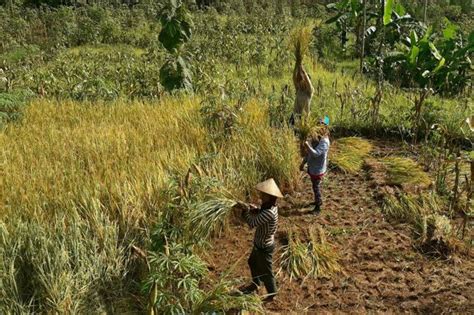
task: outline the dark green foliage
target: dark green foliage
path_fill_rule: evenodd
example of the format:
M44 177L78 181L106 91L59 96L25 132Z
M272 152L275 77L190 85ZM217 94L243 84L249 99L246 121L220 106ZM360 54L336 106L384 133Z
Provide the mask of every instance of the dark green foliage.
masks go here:
M361 16L363 8L362 2L358 0L342 0L338 2L330 4L328 8L335 11L336 15L329 19L326 23L335 23L342 35L353 31L357 37L357 44L360 40L361 33L365 35L366 45L364 55L370 57L371 70L378 78L381 67L385 79L407 88L432 88L438 93L453 95L457 95L463 92L464 88L470 84L471 63L469 57L473 51L473 37L472 32L467 38L459 31L457 26L444 19L444 28L439 32L434 32L432 27L426 29L426 25L413 18L399 2L391 0L385 0L383 9L379 4L368 4L367 11L367 29L361 31ZM344 49L345 41L345 35L341 38Z
M462 34L458 33L456 26L448 21L446 21L446 26L443 31L442 36L437 37L429 28L420 40L415 30L410 33L410 38L399 45L400 50L394 51L388 54L384 62L384 72L387 79L397 82L403 87L427 87L432 88L438 93L455 95L461 93L466 86L469 86L471 76L470 72L471 64L469 57L474 50L474 33L471 33L468 39L463 38Z
M192 79L188 64L184 58L179 55L179 50L184 43L188 42L191 38L193 25L191 17L181 0L171 0L162 8L160 20L162 27L159 37L159 41L167 50L170 55L165 63L160 70L160 80L165 89L169 91L180 89L184 89L188 91L192 91Z
M18 120L21 116L22 107L25 105L29 98L30 98L34 95L30 91L24 90L19 91L15 91L10 93L0 93L0 130L6 123Z
M160 20L162 27L162 29L159 35L159 40L168 51L172 51L178 48L183 44L191 39L193 23L189 13L182 4L179 4L179 1L171 1L169 5L162 12Z
M188 65L184 58L179 55L176 59L170 58L163 65L160 70L160 81L163 86L166 90L170 90L183 89L189 91L193 90L191 71L189 70Z

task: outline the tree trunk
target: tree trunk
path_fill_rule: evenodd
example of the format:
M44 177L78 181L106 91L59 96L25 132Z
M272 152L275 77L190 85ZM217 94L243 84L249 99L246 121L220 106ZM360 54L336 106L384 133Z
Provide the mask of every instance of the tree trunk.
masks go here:
M423 21L426 25L427 17L427 12L428 0L425 0L424 3L424 10Z
M423 106L427 97L429 96L430 92L430 90L426 88L427 89L423 89L420 93L419 98L415 98L415 113L413 129L413 143L417 143L418 134L420 130L421 119Z
M363 14L362 33L362 40L360 58L360 71L362 74L363 68L363 64L365 52L365 40L366 22L366 0L363 0Z
M381 53L385 35L385 28L383 23L383 19L385 6L385 0L382 0L381 2L380 15L377 28L378 30L382 30L381 35L379 47L378 52L379 57L381 57Z

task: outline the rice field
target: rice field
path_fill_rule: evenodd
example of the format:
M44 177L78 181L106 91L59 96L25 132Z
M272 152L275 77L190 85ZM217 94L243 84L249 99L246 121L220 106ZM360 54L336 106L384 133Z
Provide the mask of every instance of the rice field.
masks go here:
M182 224L186 224L193 207L191 203L202 202L211 196L225 195L244 200L256 183L273 176L287 193L298 185L298 145L289 129L270 129L265 108L257 101L249 101L237 122L239 129L227 141L215 143L201 117L198 98L168 98L156 103L128 102L102 103L78 103L70 101L38 100L27 107L21 122L9 124L1 134L0 203L2 272L0 277L7 293L6 304L1 307L7 312L74 312L111 307L110 299L114 300L114 311L118 312L121 304L131 306L129 293L135 287L127 280L136 263L130 252L131 244L148 244L150 236L150 228L164 219L170 205L179 204L183 211ZM202 217L196 216L189 224L207 224ZM173 185L180 187L178 195L169 192ZM221 216L216 212L216 220L220 222ZM204 235L209 235L212 230L204 230ZM187 233L191 236L195 231L191 228Z

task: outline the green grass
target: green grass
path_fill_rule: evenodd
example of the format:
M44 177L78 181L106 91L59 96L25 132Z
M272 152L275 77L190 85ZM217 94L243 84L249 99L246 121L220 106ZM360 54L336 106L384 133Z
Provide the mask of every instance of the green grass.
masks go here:
M123 45L117 45L102 44L98 45L88 45L73 47L66 50L60 54L66 56L70 55L79 56L82 54L88 54L105 55L118 52L129 54L138 57L142 56L147 51L144 49L122 44Z
M3 64L10 65L15 64L38 55L42 52L39 47L35 45L27 45L25 46L13 48L4 53L0 54L0 66L3 62Z

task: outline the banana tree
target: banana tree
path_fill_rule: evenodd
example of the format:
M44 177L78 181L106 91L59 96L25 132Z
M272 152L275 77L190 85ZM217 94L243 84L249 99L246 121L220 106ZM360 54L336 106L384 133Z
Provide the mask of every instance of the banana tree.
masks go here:
M326 21L327 24L335 23L341 33L341 39L343 47L347 41L347 32L354 32L357 38L357 44L361 43L363 38L367 46L363 55L371 55L374 51L374 47L378 44L380 49L382 44L392 46L399 41L403 34L414 28L420 29L420 24L411 16L407 13L405 8L399 3L395 4L394 0L378 1L348 0L342 0L336 3L332 3L327 6L329 10L336 12L336 15Z
M459 27L445 19L446 25L436 43L441 55L445 58L444 66L438 72L434 74L432 79L433 85L439 93L446 95L456 95L462 93L465 87L470 85L472 77L472 64L470 58L474 51L474 32L471 32L467 39L459 32Z
M470 56L474 51L474 34L472 31L467 39L462 36L455 25L446 21L446 26L441 37L437 36L433 32L431 28L425 31L423 37L419 39L416 31L412 30L409 37L402 40L397 46L398 49L388 53L384 61L384 72L387 79L398 83L403 87L421 87L419 88L429 87L433 88L436 93L456 95L460 93L465 86L470 84L472 67ZM401 77L403 80L399 81Z
M336 13L336 15L327 20L326 23L329 24L335 23L340 33L341 45L342 49L345 50L345 47L348 40L347 34L355 29L364 7L360 0L341 0L336 3L331 3L327 5L328 9Z
M384 61L384 73L390 73L402 79L400 83L402 87L415 87L420 92L415 99L414 106L413 127L412 129L415 140L417 138L421 119L422 108L428 96L433 92L432 88L432 81L436 74L442 69L446 62L446 59L439 52L432 40L433 35L431 27L425 33L422 38L419 38L416 32L412 31L404 43L400 45L400 50L388 54Z

